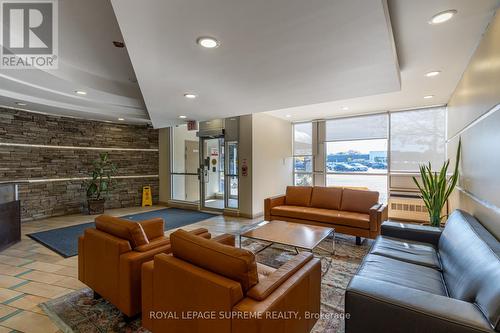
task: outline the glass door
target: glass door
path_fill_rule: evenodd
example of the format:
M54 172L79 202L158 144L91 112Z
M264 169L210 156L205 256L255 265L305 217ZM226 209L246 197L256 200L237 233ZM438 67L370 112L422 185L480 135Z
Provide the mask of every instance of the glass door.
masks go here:
M214 210L223 210L225 206L225 182L224 171L225 167L224 154L224 138L202 138L200 141L201 150L200 159L200 174L201 204L201 209Z
M226 163L225 184L226 202L225 204L227 208L236 209L239 207L238 196L238 188L239 184L238 173L238 142L226 142Z

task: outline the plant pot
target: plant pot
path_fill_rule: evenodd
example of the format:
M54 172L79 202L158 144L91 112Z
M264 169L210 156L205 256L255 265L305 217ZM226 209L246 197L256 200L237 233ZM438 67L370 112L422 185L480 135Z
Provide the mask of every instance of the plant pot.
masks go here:
M104 199L99 199L101 200L88 200L88 207L89 215L93 215L102 214L104 213L104 209L105 201Z

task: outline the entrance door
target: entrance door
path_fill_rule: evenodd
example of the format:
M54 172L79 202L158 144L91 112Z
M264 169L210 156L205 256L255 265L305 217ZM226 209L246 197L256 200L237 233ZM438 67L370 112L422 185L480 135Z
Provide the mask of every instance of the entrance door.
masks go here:
M200 174L201 186L201 208L211 210L223 210L225 206L224 166L224 138L202 138L200 141L201 151L201 170Z

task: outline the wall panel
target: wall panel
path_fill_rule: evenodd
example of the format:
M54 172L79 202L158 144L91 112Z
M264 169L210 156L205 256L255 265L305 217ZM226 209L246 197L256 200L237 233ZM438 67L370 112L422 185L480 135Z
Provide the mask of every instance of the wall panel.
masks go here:
M86 201L83 178L88 177L93 161L99 157L99 153L108 152L109 157L118 169L116 184L106 203L106 208L114 208L135 206L140 204L143 185L152 185L154 203L158 202L159 187L158 182L158 131L145 126L117 124L45 115L10 109L0 109L0 182L11 181L21 181L19 197L20 195L23 221L48 217L83 212Z
M459 208L474 214L490 232L500 239L500 156L499 152L500 138L500 82L500 23L499 10L490 24L448 104L448 130L447 151L448 157L453 163L455 157L459 136L462 140L461 177L459 186L450 200L451 209Z

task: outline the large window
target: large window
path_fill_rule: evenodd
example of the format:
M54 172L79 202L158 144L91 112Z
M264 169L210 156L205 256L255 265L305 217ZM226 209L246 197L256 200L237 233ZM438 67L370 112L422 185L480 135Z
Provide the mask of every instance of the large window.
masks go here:
M391 113L391 172L418 172L420 164L431 162L433 167L440 168L444 161L445 157L445 107L434 108L397 112Z
M181 125L172 128L172 162L171 166L172 186L171 199L192 202L198 202L200 197L199 192L199 183L197 171L199 164L199 140L196 135L196 131L188 131L186 125Z
M370 116L336 119L326 122L325 162L326 172L326 186L340 186L356 188L365 188L380 192L380 202L387 202L388 192L387 176L388 168L388 139L388 114L379 114Z
M312 143L313 145L312 136L312 122L300 123L294 124L294 143L293 147L294 183L296 185L313 185L313 154Z

